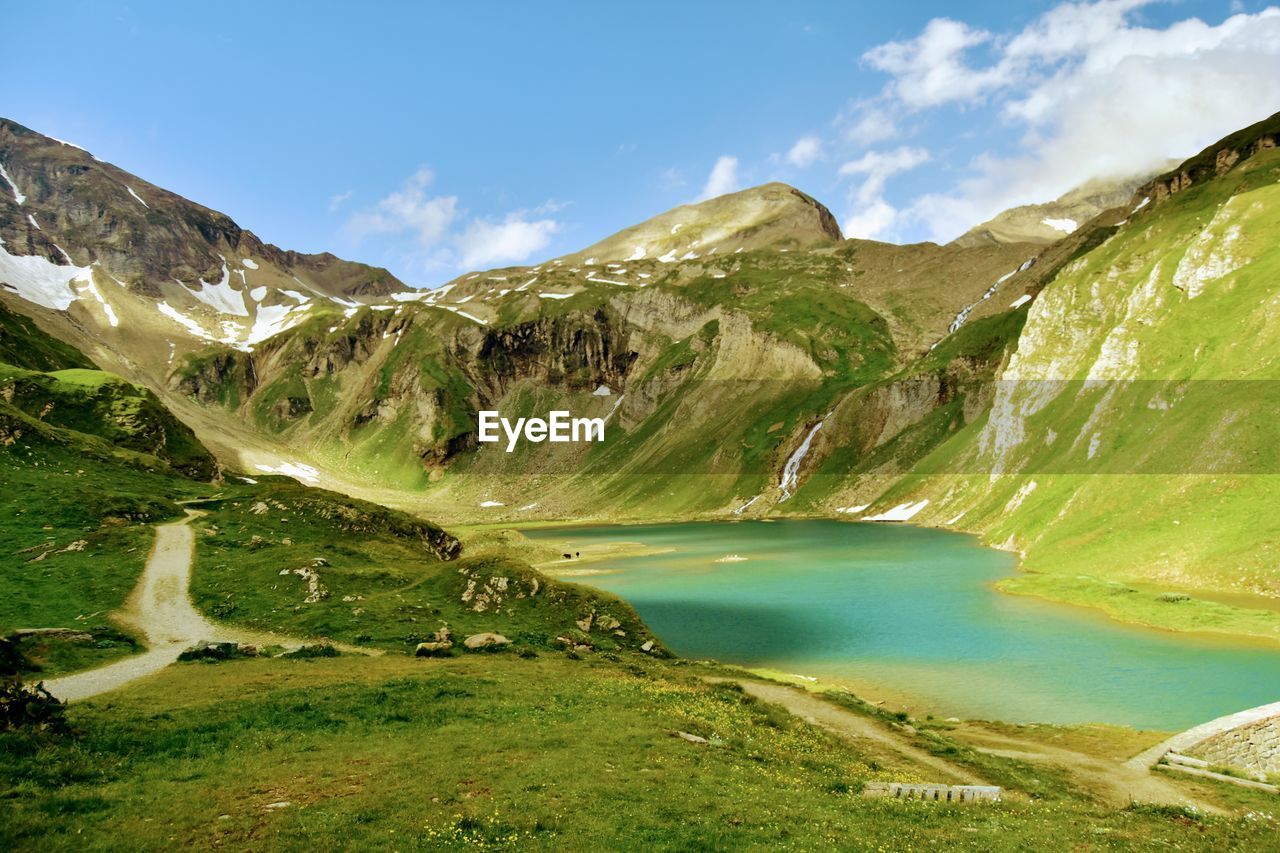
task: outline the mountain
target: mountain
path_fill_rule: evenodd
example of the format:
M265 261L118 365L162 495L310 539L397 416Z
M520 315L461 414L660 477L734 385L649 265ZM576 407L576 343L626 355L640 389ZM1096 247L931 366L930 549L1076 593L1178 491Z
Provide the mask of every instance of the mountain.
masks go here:
M1267 494L1265 477L1235 479L1227 499L1211 474L1270 459L1268 448L1215 419L1232 412L1240 424L1256 424L1266 400L1196 406L1197 417L1158 420L1177 388L1137 399L1146 382L1264 378L1271 338L1268 242L1274 234L1274 116L1162 174L1053 242L982 240L900 246L842 238L824 207L793 188L772 184L670 211L582 251L535 265L469 273L432 292L398 290L383 296L315 289L262 335L221 340L207 330L240 316L217 299L181 303L201 331L173 322L157 337L156 315L184 294L103 280L116 274L95 230L85 248L65 229L71 263L15 251L0 271L38 267L72 285L52 308L23 282L0 299L122 376L153 391L228 467L247 472L283 472L450 522L572 518L739 517L810 513L955 526L1024 553L1029 571L1009 587L1090 604L1159 624L1268 627L1268 620L1202 601L1176 611L1156 608L1154 594L1118 599L1105 591L1151 584L1273 595L1268 525L1254 519ZM476 414L482 408L524 418L556 409L607 419L606 441L598 444L526 444L511 453L479 443ZM264 288L284 303L265 276L302 268L259 252L256 269L240 262L216 294ZM22 195L41 166L22 157L77 156L48 141L0 160ZM72 219L69 190L39 202L52 223ZM1096 185L1064 200L1098 207L1122 190ZM122 219L119 207L138 206L127 190L112 196L102 219ZM1242 522L1225 525L1195 508L1217 502ZM1176 554L1162 523L1173 507L1180 516ZM1194 486L1176 477L1180 466L1206 474ZM1136 525L1113 521L1117 506L1131 506ZM1150 471L1156 450L1175 461ZM188 254L213 251L202 235ZM111 325L103 303L114 305L121 322ZM137 239L152 246L144 216Z
M0 259L0 297L120 376L151 388L232 468L316 471L315 479L369 495L427 507L442 518L462 518L482 502L535 507L538 515L605 509L609 512L728 511L761 490L800 441L814 413L850 390L891 375L984 309L995 291L1012 299L1035 247L1006 245L965 248L844 241L830 212L808 195L773 183L670 211L575 254L537 265L466 274L436 291L337 286L322 276L320 259L275 251L222 216L165 192L69 146L7 123L0 155L13 196L4 200L6 245ZM483 408L531 414L539 406L611 417L610 438L602 448L531 448L528 454L497 457L477 449L475 412ZM557 488L529 473L563 478L570 471L591 481L592 488ZM650 500L663 486L636 471L670 471L669 501ZM722 473L713 489L693 485L688 470ZM729 450L716 450L697 435L718 433ZM729 412L739 413L730 427L716 424Z
M976 246L991 243L1017 242L1049 245L1074 232L1100 213L1124 204L1138 188L1157 175L1177 165L1177 161L1171 161L1159 168L1137 175L1120 178L1092 179L1049 202L1014 207L971 229L953 242L959 246Z
M686 261L721 253L727 254L762 248L803 249L838 243L842 237L837 221L827 208L813 198L785 184L770 183L677 208L626 229L565 258L571 262L661 260L665 262Z
M1240 610L1241 602L1274 600L1280 593L1280 579L1275 570L1280 529L1271 513L1279 470L1272 426L1280 401L1274 392L1280 331L1276 274L1280 264L1280 114L1225 139L1142 186L1124 206L1097 217L1060 261L1036 297L990 395L992 407L923 457L880 498L857 499L875 513L906 504L914 521L979 531L986 541L1020 552L1024 571L1004 587L1098 607L1119 618L1178 628L1280 636L1280 620L1272 609ZM834 466L827 478L849 484L844 466Z
M192 337L245 348L303 318L314 303L345 309L408 290L387 271L323 254L313 255L281 250L239 227L230 217L189 201L100 160L76 146L44 136L11 121L0 118L0 275L7 291L52 311L66 311L78 322L118 330L114 336L135 337L142 328L153 337L169 334L179 340ZM140 341L113 342L112 349L131 351Z

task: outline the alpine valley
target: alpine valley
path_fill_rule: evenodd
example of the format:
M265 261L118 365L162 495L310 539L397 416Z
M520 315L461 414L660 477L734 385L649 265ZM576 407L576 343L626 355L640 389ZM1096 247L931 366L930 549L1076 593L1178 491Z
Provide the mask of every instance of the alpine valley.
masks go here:
M4 674L48 685L70 722L0 731L0 839L6 848L218 846L503 846L683 849L869 844L1025 849L1054 844L1266 848L1276 836L1271 777L1243 789L1210 776L1147 772L1122 763L1166 736L1114 725L1033 725L909 715L914 699L888 684L833 683L680 658L624 599L591 586L592 574L658 550L620 535L580 553L566 525L727 521L784 526L793 518L898 523L969 533L1018 559L1000 591L1089 608L1085 615L1275 652L1280 638L1280 452L1276 439L1280 353L1280 113L1157 173L1096 180L1054 201L1009 210L945 246L847 239L820 200L776 182L672 209L576 252L533 265L469 272L434 290L414 290L383 268L275 247L220 214L18 123L0 118L0 630ZM605 420L603 442L479 443L479 411L514 420L559 411ZM974 782L1004 788L1003 803L968 811L862 797L864 782ZM151 572L171 570L191 587L154 608ZM858 698L871 689L901 712Z

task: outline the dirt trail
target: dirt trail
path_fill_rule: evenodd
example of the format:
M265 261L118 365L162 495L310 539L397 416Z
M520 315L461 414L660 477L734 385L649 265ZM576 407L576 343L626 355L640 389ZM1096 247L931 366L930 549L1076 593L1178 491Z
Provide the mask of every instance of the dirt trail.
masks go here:
M122 610L117 615L120 620L142 634L149 648L145 653L90 670L46 681L44 687L61 700L77 700L100 694L156 672L174 662L183 650L201 641L232 642L262 646L269 644L298 649L305 641L279 635L215 624L204 617L193 605L189 595L194 536L190 523L200 512L188 509L185 520L156 526L156 538L142 575ZM357 650L339 646L347 652Z
M996 733L983 729L966 727L953 733L958 739L983 752L1030 763L1041 763L1066 772L1079 787L1093 794L1102 802L1119 807L1135 802L1168 805L1192 806L1208 813L1221 814L1227 813L1214 805L1193 797L1171 780L1153 773L1145 766L1135 766L1121 759L1096 756L1032 740Z
M1109 805L1122 807L1134 802L1191 806L1211 814L1227 814L1223 809L1190 795L1174 781L1154 774L1145 767L1135 767L1120 758L1107 758L968 726L954 731L952 736L983 752L1030 763L1039 763L1065 772L1081 788ZM712 678L708 681L737 683L750 695L760 700L777 704L809 722L849 739L870 741L939 774L937 781L970 784L992 784L968 769L931 754L912 743L906 738L872 719L829 702L817 695L789 686L745 680Z
M921 749L891 730L864 716L840 707L804 690L781 685L746 680L736 681L732 679L707 679L716 682L727 681L739 684L748 694L760 700L780 705L793 714L811 723L848 739L870 741L941 775L937 782L986 785L991 783L971 771Z

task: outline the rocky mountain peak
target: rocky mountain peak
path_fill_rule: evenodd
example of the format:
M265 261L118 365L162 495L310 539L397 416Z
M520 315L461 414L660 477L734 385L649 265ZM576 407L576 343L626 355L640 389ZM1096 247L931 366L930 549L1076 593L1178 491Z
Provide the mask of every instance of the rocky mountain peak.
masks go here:
M840 241L842 236L836 219L826 207L808 195L784 183L774 182L679 207L623 230L565 258L566 261L617 261L651 259L690 260L716 253L724 254L763 248L800 249Z

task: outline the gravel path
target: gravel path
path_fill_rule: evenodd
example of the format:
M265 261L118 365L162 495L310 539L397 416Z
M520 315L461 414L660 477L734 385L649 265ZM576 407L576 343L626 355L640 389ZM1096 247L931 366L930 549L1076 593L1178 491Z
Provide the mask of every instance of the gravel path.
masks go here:
M982 731L958 730L954 734L974 748L994 755L1047 765L1064 771L1083 789L1109 805L1122 807L1134 801L1192 806L1213 814L1226 814L1223 809L1199 799L1171 781L1151 774L1146 766L1134 767L1131 762L1090 755L1026 739ZM936 781L969 784L992 784L968 769L931 754L877 721L829 702L814 694L784 685L752 681L714 678L707 681L733 681L754 697L783 707L791 713L811 723L854 741L863 740L886 748L940 775Z
M304 643L298 639L216 624L205 618L193 605L189 595L194 538L190 522L202 513L189 509L184 520L156 526L155 542L142 575L122 610L116 614L121 621L139 632L145 639L149 651L101 667L46 681L45 686L54 696L65 701L82 699L110 691L132 681L157 672L175 661L183 650L203 641L232 642L256 645L277 645L295 649Z
M929 768L940 775L939 782L985 785L992 784L969 770L930 753L916 746L903 737L869 718L838 706L804 690L778 684L742 680L736 682L750 695L763 701L779 705L794 715L847 739L870 741L904 757L918 765ZM707 679L712 682L731 679Z

